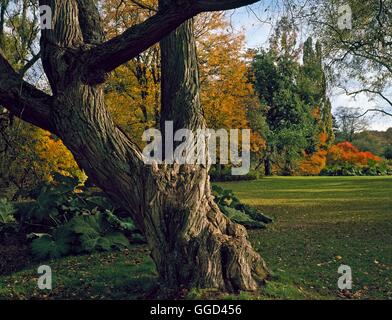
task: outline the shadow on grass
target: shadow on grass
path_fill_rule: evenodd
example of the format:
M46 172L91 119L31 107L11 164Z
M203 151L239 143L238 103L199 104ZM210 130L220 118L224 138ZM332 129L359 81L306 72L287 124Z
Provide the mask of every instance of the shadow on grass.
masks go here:
M178 293L177 297L191 299L339 299L337 281L339 277L337 270L342 263L353 267L353 298L364 299L392 299L392 178L366 178L319 177L315 178L272 178L252 182L232 183L224 183L223 188L233 190L240 198L249 204L257 204L260 209L276 219L265 231L250 231L250 238L255 248L260 252L275 275L259 292L253 293L244 292L237 295L224 294L215 290L192 290L186 293ZM156 293L157 277L154 265L145 246L134 246L129 251L70 257L44 263L52 266L53 276L53 290L47 293L37 289L37 265L16 273L0 277L0 299L147 299L163 297ZM336 190L330 185L339 185L344 191L337 196ZM300 202L304 198L308 199L312 198L313 204ZM298 194L292 191L298 188Z

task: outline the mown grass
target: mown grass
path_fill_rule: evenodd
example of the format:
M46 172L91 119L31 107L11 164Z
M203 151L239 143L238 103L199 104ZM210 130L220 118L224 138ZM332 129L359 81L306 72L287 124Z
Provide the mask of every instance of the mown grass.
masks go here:
M336 298L338 293L337 280L340 275L336 272L341 264L351 266L353 275L353 284L352 297L366 299L392 299L392 178L384 177L292 177L288 178L270 178L244 183L224 183L223 187L234 191L239 198L246 203L257 207L274 218L276 222L263 231L250 231L251 241L265 259L278 278L280 283L291 283L300 290L314 293L314 297ZM269 288L273 291L278 290L278 299L281 285L272 284Z
M40 290L37 285L38 281L37 266L6 276L0 277L0 299L83 299L87 300L106 299L137 299L145 296L156 286L156 274L154 265L145 246L136 246L122 252L98 253L86 256L74 256L56 260L42 262L36 265L50 265L53 276L52 291Z
M339 292L337 285L338 275L337 270L341 264L350 265L353 273L353 290L345 296L350 298L363 299L392 299L392 178L378 177L292 177L288 178L267 178L256 181L219 184L225 188L233 190L240 199L246 203L257 207L275 219L274 223L266 230L250 231L251 241L267 262L274 276L259 293L242 293L238 295L223 295L219 292L206 290L193 290L185 296L190 299L197 298L226 299L332 299L345 298ZM70 257L45 263L52 267L53 275L53 290L49 292L42 291L37 288L37 270L35 266L13 274L0 277L0 299L126 299L149 298L156 284L156 271L145 247L136 246L125 252L95 254L90 256Z

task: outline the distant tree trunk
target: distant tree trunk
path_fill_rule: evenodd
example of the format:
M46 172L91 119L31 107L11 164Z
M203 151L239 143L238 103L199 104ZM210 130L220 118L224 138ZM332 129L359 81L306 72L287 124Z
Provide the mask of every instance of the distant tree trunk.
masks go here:
M105 71L116 65L117 60L111 59L114 53L120 59L135 49L134 40L141 47L145 46L146 39L162 31L155 26L181 23L200 9L193 9L191 1L184 7L173 7L174 1L169 1L170 8L143 27L127 33L120 39L105 43L90 54L93 48L103 42L98 13L93 0L42 0L39 4L49 4L53 11L54 30L43 30L41 40L42 62L54 96L49 96L22 81L0 54L0 79L6 83L4 90L0 81L0 102L17 112L20 117L58 135L73 154L77 162L95 184L104 190L116 204L120 206L129 214L146 237L161 280L170 288L186 287L217 288L230 291L243 290L256 290L269 273L259 254L255 252L248 240L245 228L227 219L215 204L210 193L208 167L185 165L160 165L146 166L139 148L115 125L105 106L103 86ZM172 119L176 128L200 129L206 125L201 111L196 53L192 21L188 20L162 42L162 106L161 123ZM216 10L216 2L202 1L200 5L205 5L207 10ZM236 0L221 1L223 8L231 8ZM93 64L100 55L109 56L98 64ZM19 92L23 86L23 96Z
M272 150L271 152L271 147L268 145L267 144L264 160L264 166L265 176L272 176L272 171L271 158Z
M265 172L265 176L272 176L271 163L270 157L268 155L264 160L264 166Z

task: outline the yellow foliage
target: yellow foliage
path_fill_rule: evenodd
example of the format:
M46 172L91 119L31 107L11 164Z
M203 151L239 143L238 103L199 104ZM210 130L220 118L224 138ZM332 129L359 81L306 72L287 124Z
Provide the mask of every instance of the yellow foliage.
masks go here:
M82 184L87 177L78 167L72 155L60 140L50 135L50 133L35 127L15 118L15 122L8 128L9 142L12 147L4 150L0 158L0 179L11 182L19 188L24 189L29 189L44 181L51 181L53 178L52 173L59 173L64 175L77 177Z
M247 64L248 58L243 50L244 46L244 34L234 34L230 31L229 24L222 13L205 13L198 16L195 20L195 35L197 43L200 72L201 92L201 100L208 127L215 129L240 129L249 128L246 111L249 105L260 104L249 81L247 73L248 68ZM140 145L142 145L141 138L143 131L149 128L158 126L160 107L160 55L158 47L153 47L135 59L123 66L119 67L111 77L107 86L106 103L117 124ZM109 5L106 10L105 23L109 35L113 36L117 34L124 28L139 22L152 14L149 10L137 9L133 6L124 5L118 0L111 0L119 6ZM260 135L252 132L252 150L259 151L265 146L265 142ZM154 5L155 1L142 1L150 6Z
M158 46L154 46L145 52L129 62L116 69L110 78L106 86L107 93L105 97L108 108L116 123L138 144L142 144L141 138L144 131L149 128L156 126L158 118L160 105L160 70L159 72L160 56ZM116 36L128 28L141 22L155 13L154 11L143 8L135 3L130 3L119 0L106 0L103 5L105 30L109 38ZM138 2L144 6L153 8L157 6L157 0L142 0Z
M79 168L75 161L73 156L70 152L64 145L61 140L52 138L49 132L42 130L38 130L36 134L36 142L33 147L40 159L40 161L35 163L36 169L40 171L44 178L49 181L53 180L52 173L56 172L68 176L75 176L79 178L82 183L88 178L85 175Z

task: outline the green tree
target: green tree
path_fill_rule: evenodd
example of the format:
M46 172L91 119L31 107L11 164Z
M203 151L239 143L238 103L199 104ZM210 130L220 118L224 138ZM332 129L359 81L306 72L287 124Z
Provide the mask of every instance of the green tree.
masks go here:
M253 119L260 119L257 113L262 114L265 118L260 128L267 142L267 146L264 159L265 175L271 175L272 162L280 168L283 174L293 174L297 164L305 152L311 154L317 151L319 136L322 131L327 130L331 133L332 117L330 113L330 104L326 96L325 78L322 65L321 48L318 44L314 50L311 38L305 44L303 54L304 58L303 65L299 63L300 50L296 45L297 34L295 26L289 23L288 18L283 18L278 25L270 41L271 46L269 51L261 50L254 58L251 71L255 89L259 96L262 107L258 109L251 109Z
M384 157L389 160L392 160L392 145L390 145L385 149L384 153Z
M316 45L314 46L312 37L310 37L304 42L303 55L303 64L301 68L299 83L299 88L302 100L310 107L319 125L319 130L327 135L327 144L330 145L334 140L333 126L332 107L330 100L327 95L327 82L323 64L323 50L320 41L317 41Z

